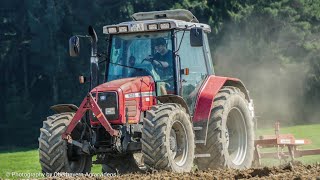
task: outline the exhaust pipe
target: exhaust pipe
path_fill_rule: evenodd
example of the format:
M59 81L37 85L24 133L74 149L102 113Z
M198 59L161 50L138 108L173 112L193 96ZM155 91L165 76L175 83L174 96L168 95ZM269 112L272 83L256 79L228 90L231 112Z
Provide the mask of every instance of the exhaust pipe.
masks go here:
M91 26L88 27L88 32L91 38L91 46L90 69L90 84L91 90L99 84L98 76L99 68L98 62L97 49L97 44L98 40L97 35L93 27Z

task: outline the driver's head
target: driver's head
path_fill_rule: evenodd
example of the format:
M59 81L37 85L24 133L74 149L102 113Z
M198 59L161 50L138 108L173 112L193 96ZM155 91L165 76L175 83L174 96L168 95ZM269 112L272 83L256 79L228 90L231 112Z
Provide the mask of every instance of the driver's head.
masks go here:
M166 45L166 40L163 38L157 38L155 41L155 48L156 52L161 54L165 54L167 50Z
M135 64L135 60L136 60L134 56L130 56L129 59L129 64L130 66L134 66Z

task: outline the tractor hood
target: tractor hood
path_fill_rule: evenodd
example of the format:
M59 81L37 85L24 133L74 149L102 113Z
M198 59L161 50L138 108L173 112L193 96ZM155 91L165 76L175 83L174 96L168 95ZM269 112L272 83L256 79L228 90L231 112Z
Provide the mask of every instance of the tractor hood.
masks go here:
M100 85L92 89L91 92L94 96L98 97L97 102L99 106L104 112L106 117L111 124L124 124L128 121L130 123L138 123L140 120L140 111L144 111L149 109L156 103L155 96L155 82L151 76L144 76L140 77L137 77L120 79L108 82ZM114 108L114 114L106 114L107 109ZM103 96L105 98L99 98Z
M155 91L155 84L153 78L150 76L143 76L141 77L137 77L120 79L111 81L106 83L104 83L92 89L91 92L95 92L116 91L120 91L124 94L134 93L141 92L151 92Z

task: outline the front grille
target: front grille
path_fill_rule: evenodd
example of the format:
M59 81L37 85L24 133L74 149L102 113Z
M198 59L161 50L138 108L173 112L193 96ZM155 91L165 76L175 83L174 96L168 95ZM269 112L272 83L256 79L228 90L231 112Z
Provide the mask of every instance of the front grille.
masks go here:
M97 103L101 109L101 110L104 114L106 116L107 120L117 120L119 117L118 97L116 92L100 92L102 93L98 93L98 99ZM112 114L107 114L108 108L109 110L113 108L114 108L114 113ZM98 120L94 117L93 120L96 121ZM95 97L95 94L92 95Z
M137 109L136 104L137 104L135 100L126 100L125 103L125 107L127 108L128 112L127 112L129 117L135 117L137 113Z

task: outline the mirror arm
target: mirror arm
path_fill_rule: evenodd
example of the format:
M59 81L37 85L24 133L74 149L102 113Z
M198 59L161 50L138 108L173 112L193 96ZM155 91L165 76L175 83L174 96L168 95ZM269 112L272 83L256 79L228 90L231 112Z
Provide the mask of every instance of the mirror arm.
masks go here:
M178 52L181 46L182 42L183 39L187 28L185 28L182 35L179 45L177 49L177 50L174 51L174 53Z
M99 70L98 62L97 51L97 42L98 40L97 35L93 27L91 26L88 27L88 32L91 38L90 37L91 43L91 47L90 70L91 70L90 75L90 80L91 84L90 85L91 89L95 87L99 84L98 74Z
M97 44L98 40L97 35L95 31L92 26L89 26L88 28L88 32L91 38L90 37L91 43L91 48L92 46L91 51L91 56L96 57L97 55Z

